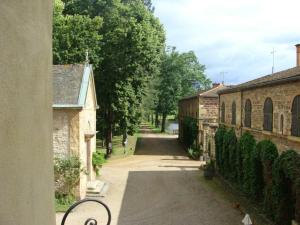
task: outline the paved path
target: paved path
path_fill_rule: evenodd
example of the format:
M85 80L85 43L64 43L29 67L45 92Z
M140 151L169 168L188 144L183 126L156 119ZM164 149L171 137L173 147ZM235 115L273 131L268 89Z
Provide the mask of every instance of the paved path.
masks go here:
M139 141L135 155L124 159L113 160L105 165L102 170L102 179L110 183L110 187L106 197L102 200L109 205L113 216L112 225L241 225L242 216L236 210L231 207L231 204L222 198L216 193L209 189L207 185L202 185L200 177L201 173L198 169L201 162L189 160L177 141L176 136L149 134L143 134ZM77 210L72 216L73 221L67 224L78 225L84 224L82 219L88 216L95 216L98 212L96 206L89 205ZM61 219L61 215L57 215L57 220Z

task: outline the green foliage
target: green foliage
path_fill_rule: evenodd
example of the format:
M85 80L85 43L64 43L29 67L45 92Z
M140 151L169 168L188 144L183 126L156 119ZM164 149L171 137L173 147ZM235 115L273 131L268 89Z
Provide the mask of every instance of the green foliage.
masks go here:
M73 156L69 158L55 158L54 161L54 172L55 190L55 194L56 198L65 198L69 196L75 196L75 188L79 183L80 177L80 173L84 170L81 168L81 164L79 158L75 156Z
M236 172L237 174L235 163L236 165L236 154L237 142L237 138L233 129L228 129L224 135L223 144L222 157L221 155L222 160L221 161L222 169L221 171L224 176L229 179L233 181L236 181Z
M251 162L252 166L251 177L251 196L259 201L261 201L264 197L264 207L266 211L269 211L270 206L272 203L270 197L270 187L272 184L272 166L275 160L278 156L278 152L277 148L275 144L269 140L263 140L257 144L252 156Z
M183 97L188 95L193 94L198 90L204 90L208 88L211 82L204 74L205 67L200 64L194 52L180 53L173 47L166 50L166 51L163 57L159 75L159 85L157 85L158 98L156 110L163 115L162 132L164 132L165 121L164 118L171 114L176 114L179 99Z
M217 131L215 136L217 165L220 173L225 178L235 183L239 184L240 190L254 201L258 203L263 203L264 212L275 221L276 225L290 225L293 218L300 223L300 155L293 150L285 151L279 157L276 145L269 140L260 141L257 145L253 136L248 132L244 133L237 142L233 130L226 131L225 127L220 127ZM235 169L231 166L235 164Z
M89 52L89 58L96 68L101 61L102 57L100 53L102 36L99 32L99 30L102 26L103 21L101 17L97 17L91 18L87 16L79 15L63 15L64 4L59 0L55 0L55 3L53 19L53 64L64 64L81 63L85 61L85 57L87 49Z
M198 131L198 127L197 120L193 118L189 117L185 117L183 121L183 140L184 144L188 147L190 147L197 141Z
M199 160L200 155L203 154L200 152L202 152L199 147L193 146L189 148L188 149L188 154L192 159Z
M243 164L238 166L242 166L242 171L239 172L239 176L237 176L241 179L238 181L242 181L240 184L243 190L247 195L251 195L251 175L252 169L251 158L256 145L255 139L254 138L249 132L245 132L241 137L239 141L239 149L238 153L239 155L237 156L238 160L242 160L242 162L239 161L238 164L242 163Z
M106 139L107 146L111 139L113 132L122 133L125 139L127 135L136 132L137 127L141 120L141 106L147 84L152 77L159 72L161 58L165 45L165 33L163 28L159 21L153 14L151 1L129 0L125 1L117 0L95 0L91 1L73 0L64 0L65 6L62 17L77 19L86 21L86 27L80 26L85 23L83 21L74 27L74 32L70 29L65 30L65 23L59 22L60 34L66 32L71 35L63 39L63 43L67 46L57 46L61 53L65 53L68 57L76 62L82 61L79 55L84 58L85 54L82 54L81 48L77 50L71 45L71 55L65 49L70 47L68 41L74 39L79 45L89 49L91 53L91 61L94 65L94 70L98 102L100 107L97 113L97 128L99 131L98 137ZM90 23L96 23L92 27Z
M97 151L93 153L92 158L92 164L97 176L101 175L100 174L100 169L105 162L106 162L105 155L105 154L100 151L97 150Z
M272 189L273 205L274 209L273 213L273 217L277 225L290 225L290 221L295 218L297 222L300 222L300 185L300 156L294 150L288 150L290 151L283 152L276 160L273 167L273 185Z
M217 167L221 174L222 174L223 168L223 163L222 159L223 155L223 146L224 136L226 132L226 130L225 126L221 125L216 132L215 137L216 159L216 163Z
M57 197L55 199L55 208L56 212L66 212L73 203L75 203L76 199L75 197L71 195L69 195L62 197L63 196Z

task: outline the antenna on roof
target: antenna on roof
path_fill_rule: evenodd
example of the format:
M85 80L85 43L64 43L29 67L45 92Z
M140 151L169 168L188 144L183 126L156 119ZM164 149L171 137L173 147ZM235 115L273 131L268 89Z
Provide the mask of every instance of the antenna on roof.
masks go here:
M272 73L273 74L275 69L274 65L275 59L275 54L276 52L274 48L273 47L273 51L271 53L273 56L273 60Z
M88 48L85 53L86 55L85 63L88 64L89 64L89 55Z
M222 84L224 85L225 74L226 74L228 73L223 71L219 73L222 75Z

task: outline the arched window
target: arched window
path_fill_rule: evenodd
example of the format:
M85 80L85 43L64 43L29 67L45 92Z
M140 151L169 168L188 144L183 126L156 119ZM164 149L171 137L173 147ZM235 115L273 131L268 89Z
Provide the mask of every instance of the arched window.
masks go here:
M294 98L292 106L292 120L291 131L291 135L294 136L300 137L300 95L299 95Z
M267 98L265 101L264 105L264 109L263 110L264 116L263 129L267 131L272 131L273 129L273 103L271 98Z
M232 125L236 125L236 105L235 100L232 104L232 118L231 123Z
M224 123L225 123L225 104L223 101L221 108L221 122Z
M247 98L245 105L245 113L244 126L247 127L251 128L251 119L252 105L250 100L248 99Z

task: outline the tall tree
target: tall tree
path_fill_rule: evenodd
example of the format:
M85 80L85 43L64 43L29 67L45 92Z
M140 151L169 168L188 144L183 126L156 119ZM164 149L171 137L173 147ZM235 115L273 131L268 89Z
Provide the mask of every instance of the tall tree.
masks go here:
M124 140L128 134L132 134L135 130L140 120L141 114L141 105L147 84L152 75L158 72L162 53L164 48L165 34L162 26L159 21L149 10L142 1L129 2L124 3L119 0L65 0L66 6L64 12L66 14L73 14L88 15L92 19L98 16L102 17L104 22L98 33L104 36L100 44L102 61L95 69L96 90L100 108L97 115L98 121L98 128L102 133L106 140L107 154L110 154L109 145L112 141L112 137L113 131L117 129L123 133Z
M102 26L102 18L98 17L90 18L89 16L77 15L63 15L64 3L60 0L55 0L53 16L53 64L62 64L77 63L84 62L85 58L85 53L88 49L89 52L90 60L96 67L100 64L102 58L100 53L102 36L99 31Z
M165 54L161 65L160 76L160 83L157 90L159 94L158 95L158 102L156 110L157 115L159 112L162 116L161 132L165 132L166 117L171 114L176 114L177 108L178 100L184 96L192 94L200 88L202 89L206 89L210 86L211 82L209 79L207 79L204 73L205 67L198 62L197 58L193 52L183 53L182 54L176 51L174 47L167 50Z

